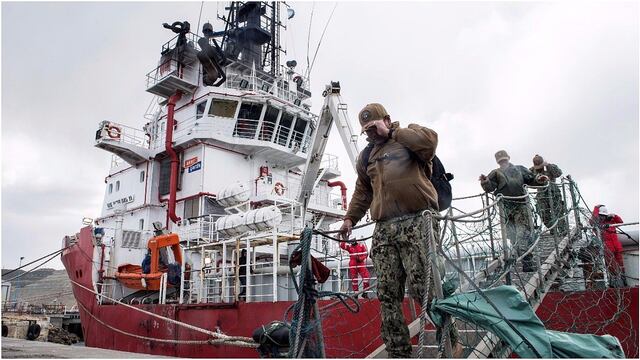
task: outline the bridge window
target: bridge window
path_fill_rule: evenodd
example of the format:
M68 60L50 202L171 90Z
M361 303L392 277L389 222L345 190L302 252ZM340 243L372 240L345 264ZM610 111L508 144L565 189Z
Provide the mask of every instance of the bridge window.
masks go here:
M277 132L277 142L279 145L286 146L289 135L293 121L294 117L293 115L285 112L283 112Z
M108 192L110 195L113 191L113 183L110 183L108 187Z
M239 111L238 120L234 132L234 136L245 138L254 138L257 130L257 125L260 118L262 112L263 104L255 103L242 103Z
M118 192L120 188L120 181L116 181L115 191Z
M294 126L294 132L290 146L290 147L294 147L297 146L299 150L300 149L301 149L303 137L307 126L307 121L300 118L298 118Z
M234 118L238 102L237 101L217 99L213 99L208 114L211 116L215 116L229 118Z
M280 111L276 108L269 105L266 111L265 115L260 133L260 140L270 141L272 137L273 133L275 129L275 125Z
M259 120L262 110L263 104L255 103L250 103L242 103L238 117L240 119Z
M198 119L202 118L206 107L206 100L197 104L196 109L196 119Z
M144 182L145 178L145 171L141 171L140 176L140 181L141 183Z
M144 219L139 219L139 230L144 230Z

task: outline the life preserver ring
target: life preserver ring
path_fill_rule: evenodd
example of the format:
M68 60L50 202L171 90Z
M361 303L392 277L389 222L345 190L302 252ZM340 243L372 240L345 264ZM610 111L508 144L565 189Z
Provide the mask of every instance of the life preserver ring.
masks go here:
M110 138L115 139L120 139L121 135L121 130L120 128L116 126L110 125L107 129L107 133Z
M285 190L285 189L284 185L280 182L276 182L274 186L274 191L277 195L281 196L284 194Z

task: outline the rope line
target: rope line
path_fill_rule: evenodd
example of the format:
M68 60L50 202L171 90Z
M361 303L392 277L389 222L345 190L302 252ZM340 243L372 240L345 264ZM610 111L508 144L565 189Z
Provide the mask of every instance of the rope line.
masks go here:
M70 279L73 284L100 297L105 298L118 304L128 308L173 324L179 326L198 332L211 336L218 339L222 339L226 341L243 341L253 343L253 339L251 338L239 336L231 336L221 333L215 332L182 322L166 317L147 311L119 301L102 294L98 293L92 289L90 289L75 281Z

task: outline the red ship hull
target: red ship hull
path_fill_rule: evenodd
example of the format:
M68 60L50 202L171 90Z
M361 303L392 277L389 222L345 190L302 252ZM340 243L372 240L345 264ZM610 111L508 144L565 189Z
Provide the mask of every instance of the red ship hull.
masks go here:
M86 346L133 352L179 357L193 357L250 358L259 356L255 349L224 345L166 343L148 340L141 337L172 340L208 340L207 335L159 319L123 306L111 305L99 305L94 294L74 284L74 295L79 305L82 327ZM255 329L274 320L281 320L292 301L223 304L168 305L137 305L138 308L182 322L213 331L219 330L227 335L250 336ZM593 299L600 299L611 295L611 291L591 291L562 296L562 302L573 301L575 306L561 306L559 318L547 320L549 316L542 309L549 309L559 298L552 293L548 294L538 312L550 329L614 335L620 339L628 357L638 357L638 288L624 289L623 296L628 316L622 316L603 327L595 329L582 329L573 325L571 330L567 324L580 324L580 316L592 323L594 317L611 316L619 310L619 305L614 301L599 301L600 307L587 310L578 305ZM320 301L323 318L322 323L327 357L353 358L363 358L381 345L379 304L377 300L362 300L360 311L354 315L341 305L329 306L334 301ZM93 288L91 276L94 264L91 255L94 251L90 227L81 230L76 244L63 252L62 261L71 279L88 288ZM409 316L409 309L405 302L405 315ZM137 337L121 333L134 333Z

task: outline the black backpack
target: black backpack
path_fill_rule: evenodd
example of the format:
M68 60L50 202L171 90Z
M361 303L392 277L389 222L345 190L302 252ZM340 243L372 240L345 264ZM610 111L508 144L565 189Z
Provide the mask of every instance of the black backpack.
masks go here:
M436 190L438 197L438 202L439 212L447 209L451 206L452 198L452 190L450 182L454 177L452 173L447 173L442 163L438 157L435 154L432 160L432 174L430 180ZM361 152L361 162L365 170L368 166L369 158L374 145L373 143L369 143L365 149Z

